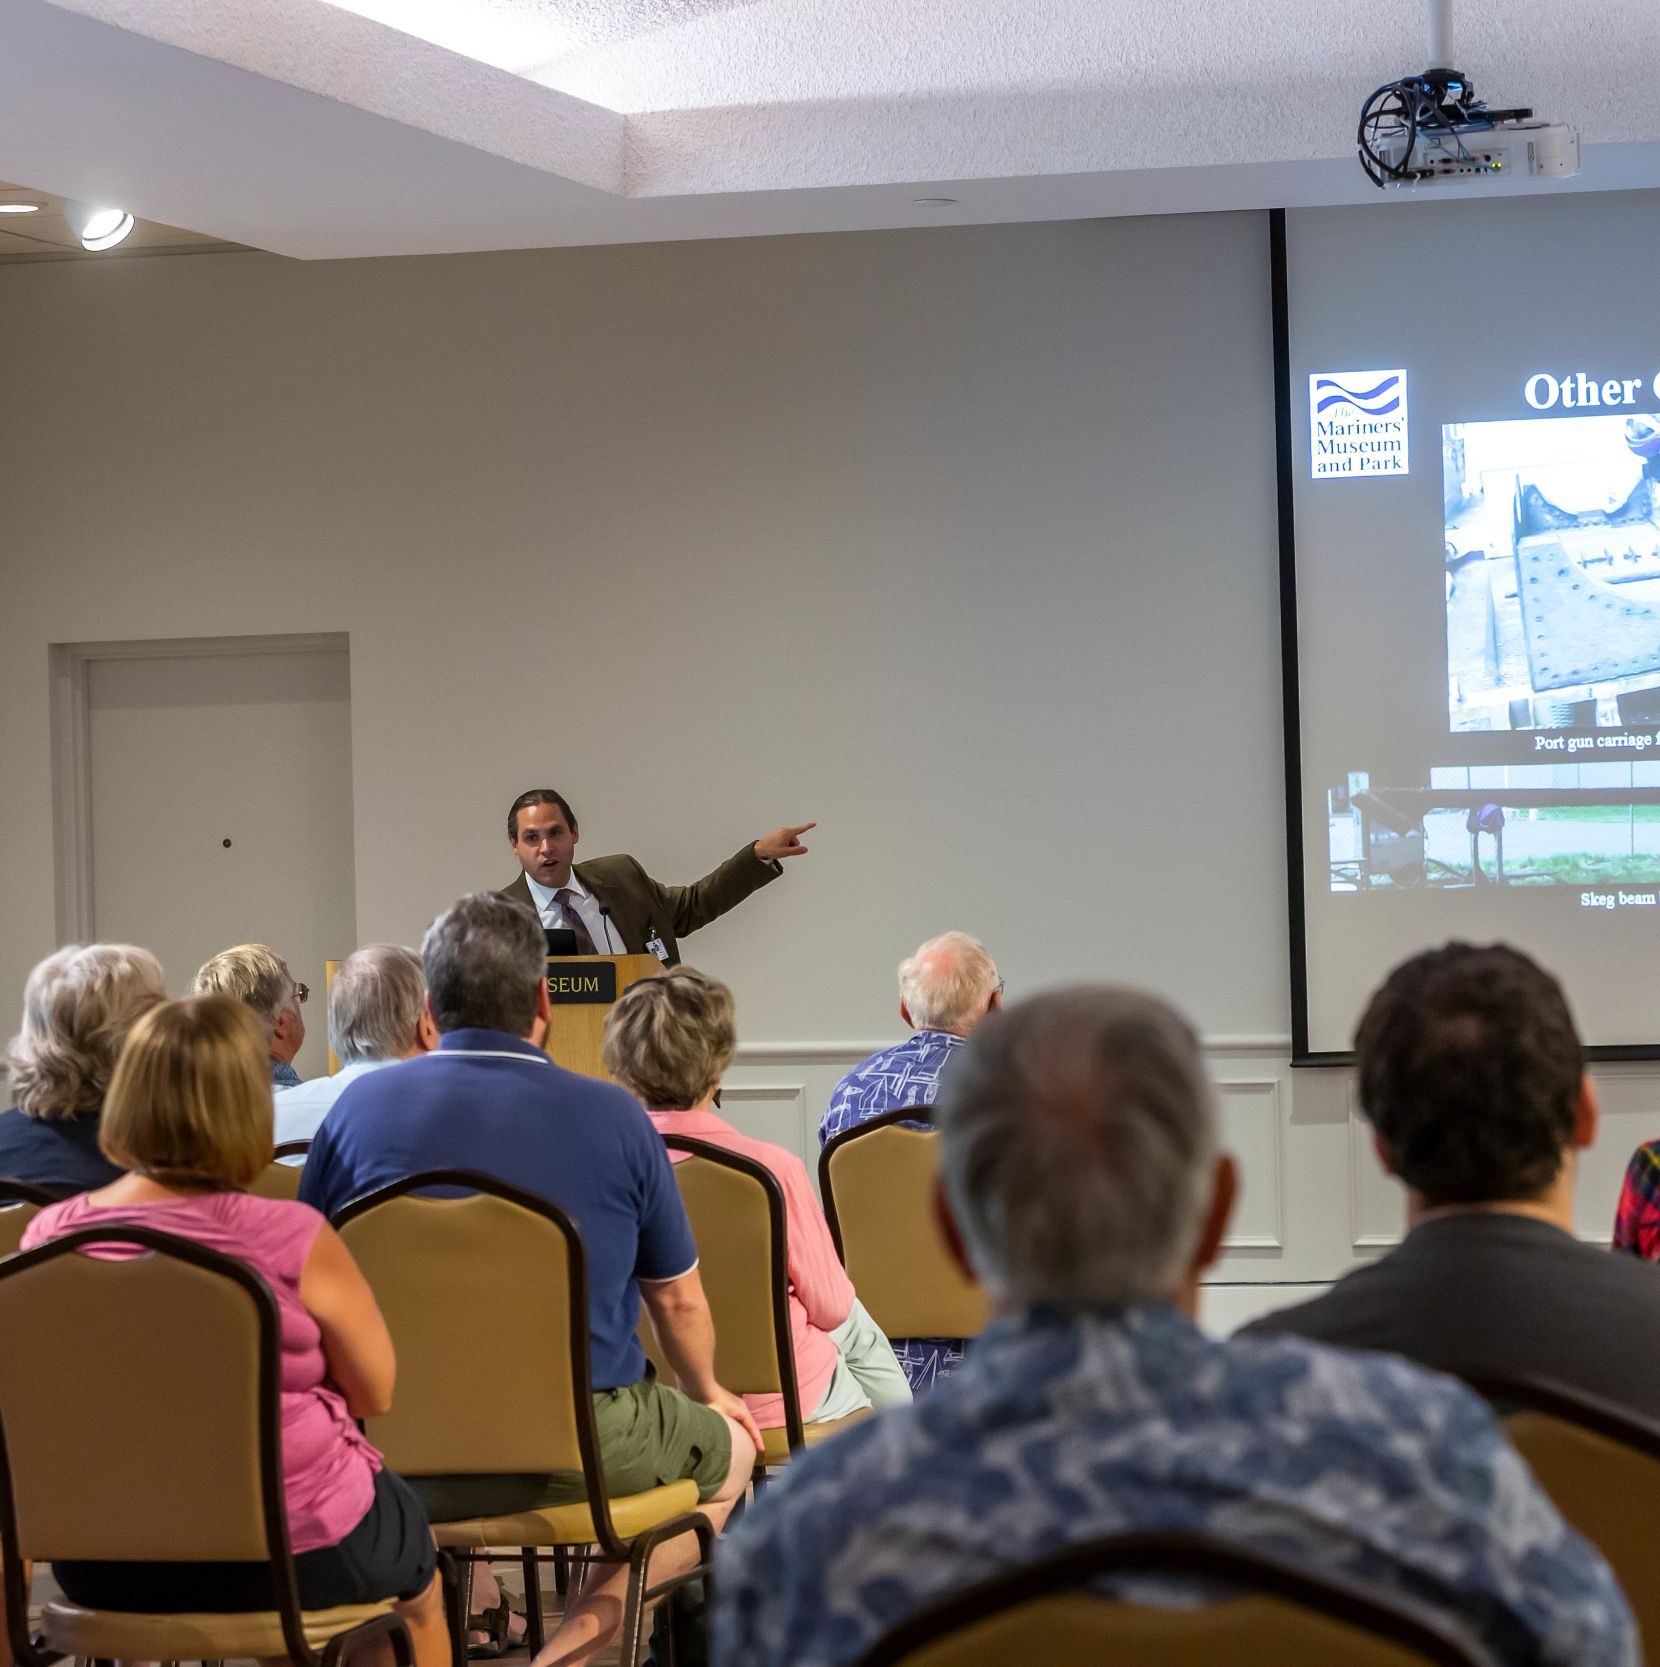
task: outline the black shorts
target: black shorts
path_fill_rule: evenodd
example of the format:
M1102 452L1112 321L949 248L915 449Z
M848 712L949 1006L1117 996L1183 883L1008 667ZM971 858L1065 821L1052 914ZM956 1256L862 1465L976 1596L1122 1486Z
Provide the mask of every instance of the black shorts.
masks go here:
M426 1590L436 1567L436 1550L422 1504L401 1479L383 1468L375 1476L373 1501L362 1521L335 1545L301 1553L294 1557L301 1607L309 1610L411 1598ZM228 1613L272 1610L277 1602L268 1562L129 1562L76 1560L54 1562L52 1572L68 1599L85 1607L140 1613L197 1612Z

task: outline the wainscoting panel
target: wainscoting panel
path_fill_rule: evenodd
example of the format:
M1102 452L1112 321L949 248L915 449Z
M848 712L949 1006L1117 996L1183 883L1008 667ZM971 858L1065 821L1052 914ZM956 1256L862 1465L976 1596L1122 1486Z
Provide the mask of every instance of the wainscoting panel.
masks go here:
M1290 1069L1288 1039L1278 1037L1217 1037L1206 1041L1206 1052L1220 1107L1224 1144L1241 1163L1242 1191L1222 1254L1207 1280L1221 1286L1266 1284L1308 1288L1329 1282L1396 1243L1404 1230L1403 1191L1380 1167L1347 1068ZM836 1083L847 1070L889 1041L749 1043L726 1078L725 1112L740 1129L800 1153L816 1180L817 1126ZM1660 1135L1660 1070L1651 1064L1599 1066L1593 1075L1603 1111L1597 1143L1582 1157L1578 1190L1578 1231L1590 1242L1607 1243L1621 1179L1634 1146ZM1241 1300L1217 1291L1217 1309L1230 1314ZM1279 1300L1298 1301L1298 1290L1287 1290Z

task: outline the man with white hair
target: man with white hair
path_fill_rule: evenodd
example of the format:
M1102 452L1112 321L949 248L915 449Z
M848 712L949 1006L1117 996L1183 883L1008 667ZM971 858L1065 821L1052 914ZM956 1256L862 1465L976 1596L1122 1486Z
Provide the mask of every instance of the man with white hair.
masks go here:
M900 1019L913 1031L905 1040L867 1058L840 1080L818 1129L821 1146L863 1122L895 1110L933 1105L939 1091L942 1074L978 1024L1001 1005L1004 984L982 942L955 930L927 941L898 966ZM897 1337L889 1339L914 1395L923 1391L961 1364L966 1343L963 1338ZM927 1122L906 1120L905 1127L927 1128Z
M1384 1354L1338 1351L1293 1338L1210 1339L1194 1322L1200 1274L1218 1256L1237 1189L1236 1167L1218 1148L1217 1120L1196 1034L1164 1001L1131 989L1084 986L1035 998L988 1022L959 1055L937 1109L942 1145L941 1217L963 1257L994 1297L995 1318L959 1371L914 1406L887 1410L800 1456L760 1496L716 1551L714 1657L722 1661L844 1667L903 1619L984 1579L1073 1544L1119 1533L1202 1533L1268 1552L1426 1612L1497 1667L1631 1667L1641 1658L1633 1619L1608 1565L1562 1521L1481 1400L1457 1382ZM1188 1580L1141 1575L1132 1583L1136 1601L1185 1605L1208 1598Z
M941 1072L977 1025L1001 1004L1003 983L985 946L968 934L953 931L927 941L899 966L899 1015L913 1033L903 1041L868 1057L846 1074L836 1086L818 1129L821 1145L859 1123L894 1110L935 1103Z
M392 1063L431 1051L438 1045L438 1031L425 1005L426 985L420 956L404 946L378 944L361 947L338 966L330 987L328 1011L329 1042L341 1068L329 1075L274 1092L274 1132L276 1144L312 1138L344 1088L360 1077Z

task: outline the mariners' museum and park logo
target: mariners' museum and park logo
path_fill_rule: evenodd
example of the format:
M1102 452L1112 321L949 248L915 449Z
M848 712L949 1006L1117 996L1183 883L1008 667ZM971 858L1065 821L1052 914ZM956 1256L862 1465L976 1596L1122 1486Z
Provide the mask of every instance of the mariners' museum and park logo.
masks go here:
M1408 473L1407 386L1405 369L1315 373L1310 376L1310 459L1313 478L1338 478Z

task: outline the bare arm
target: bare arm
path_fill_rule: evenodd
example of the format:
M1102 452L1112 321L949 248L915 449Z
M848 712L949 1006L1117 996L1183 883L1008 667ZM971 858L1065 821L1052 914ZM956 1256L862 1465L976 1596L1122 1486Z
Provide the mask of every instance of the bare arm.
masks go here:
M375 1297L346 1246L332 1227L325 1224L318 1234L301 1274L300 1299L319 1327L328 1376L341 1392L351 1415L366 1419L389 1410L397 1370L393 1343Z
M722 1388L714 1374L715 1340L714 1323L696 1267L675 1280L656 1282L640 1281L640 1291L665 1361L685 1395L733 1418L748 1434L759 1453L763 1445L759 1429L743 1400Z

